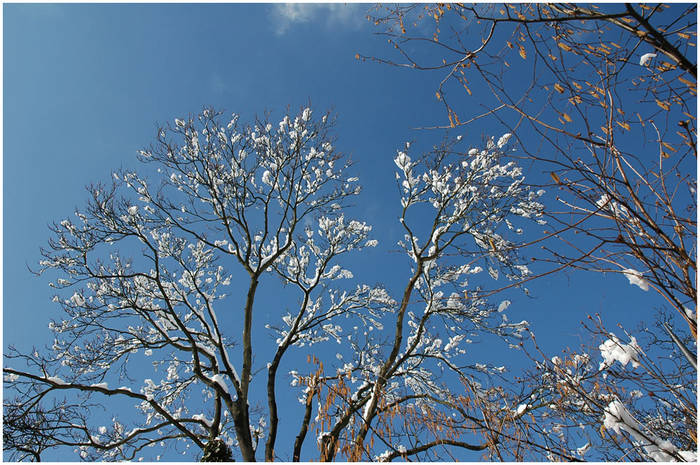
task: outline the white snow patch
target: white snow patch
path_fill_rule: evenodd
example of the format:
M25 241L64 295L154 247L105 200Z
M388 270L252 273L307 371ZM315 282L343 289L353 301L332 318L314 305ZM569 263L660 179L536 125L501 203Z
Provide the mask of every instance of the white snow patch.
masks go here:
M212 377L212 381L220 385L225 392L229 393L228 387L222 375L217 373Z
M520 404L516 409L514 413L514 418L518 418L523 415L523 413L527 410L528 406L527 404Z
M196 414L192 416L192 420L202 421L207 427L211 427L213 420L210 420L205 417L205 415L201 414Z
M610 333L610 338L599 346L604 361L599 364L601 370L612 365L617 360L624 366L631 361L633 368L639 367L639 356L641 350L634 337L630 337L630 344L623 344L613 333Z
M498 308L498 312L502 312L508 308L510 306L511 302L512 301L506 300L505 300L501 302Z
M639 61L640 66L646 66L651 60L653 58L657 56L657 54L653 53L646 53L640 57L640 63Z
M588 450L589 450L591 446L590 442L587 442L585 445L580 447L576 449L577 454L582 457L583 457Z
M649 290L649 284L647 280L643 278L642 273L634 269L629 268L622 271L628 279L631 285L635 285L641 288L642 290L647 291Z
M497 145L499 149L506 145L508 141L512 136L512 134L510 133L505 133L507 134L503 134L499 139L497 143Z
M635 441L643 447L645 453L651 460L665 462L676 461L673 454L681 455L685 459L691 459L696 462L697 456L696 452L689 451L679 451L677 447L669 441L659 438L651 432L647 430L637 421L619 400L614 400L605 408L603 424L605 428L610 429L620 434L625 431L633 437Z

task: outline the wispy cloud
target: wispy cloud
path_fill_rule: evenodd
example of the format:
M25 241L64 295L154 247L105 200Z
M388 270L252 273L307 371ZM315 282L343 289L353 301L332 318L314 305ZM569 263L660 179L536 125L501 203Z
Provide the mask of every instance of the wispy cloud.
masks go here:
M322 23L327 27L336 28L340 27L356 29L362 26L365 22L367 4L321 3L279 3L272 6L275 31L278 35L286 34L293 26L308 23Z

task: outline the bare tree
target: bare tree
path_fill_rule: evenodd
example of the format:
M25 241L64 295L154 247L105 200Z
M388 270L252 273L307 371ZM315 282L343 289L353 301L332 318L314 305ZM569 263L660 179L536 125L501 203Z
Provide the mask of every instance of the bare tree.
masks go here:
M619 274L644 291L655 290L678 317L657 321L658 331L635 347L650 357L643 365L646 375L638 375L637 386L652 392L645 408L657 409L662 399L674 409L659 409L661 418L653 419L620 391L629 378L623 370L588 369L588 386L568 379L568 394L557 392L569 404L567 429L575 427L574 418L623 433L633 450L624 447L612 435L599 449L607 461L623 458L693 460L694 456L678 452L697 448L693 432L697 423L696 386L687 370L693 370L697 362L685 336L697 339L696 123L697 93L695 56L697 34L696 4L620 4L596 5L554 4L514 4L492 5L437 4L379 7L373 19L397 51L397 58L356 57L438 74L435 96L445 105L447 123L436 127L479 128L481 124L498 123L512 131L530 160L532 171L542 171L550 181L539 183L558 193L555 204L544 198L549 231L535 243L543 247L536 260L553 265L540 272L543 276L559 270L578 269ZM542 419L559 413L547 411L548 402L536 410L544 416L520 415L520 422L509 425L549 451L565 449ZM541 390L557 390L563 375L580 365L581 357L564 367L547 364L552 379L543 383L542 372L532 378ZM651 360L670 356L669 352L682 356L682 369L666 362L655 366ZM621 350L628 345L601 329L595 334ZM666 426L677 424L680 415L689 433L674 433ZM676 386L685 382L692 395L680 400ZM658 441L669 440L672 444L659 452ZM604 391L605 401L590 397ZM622 423L613 422L611 408ZM611 396L627 399L617 404ZM531 412L531 403L525 403L525 412Z
M451 456L450 449L488 450L488 443L480 440L485 423L461 408L449 391L456 383L470 386L482 402L498 402L497 393L485 386L492 374L506 369L480 362L471 339L490 337L509 340L515 349L528 323L507 321L505 301L496 306L479 294L482 287L502 276L518 281L530 272L513 245L529 221L543 222L539 195L524 185L521 169L506 155L509 133L478 150L459 140L448 141L414 162L405 150L398 152L396 180L402 196L399 218L406 235L400 243L408 258L407 280L397 300L384 287L355 284L342 256L378 245L366 223L348 218L347 200L359 192L358 179L347 175L348 161L334 149L328 114L316 120L308 108L273 125L266 119L244 127L211 109L158 130L156 145L139 153L140 172L115 172L113 183L90 186L87 208L56 224L38 273L52 276L63 318L49 323L56 336L51 347L29 353L7 352L4 367L5 401L6 443L16 458L40 459L47 448L70 446L85 460L128 460L156 456L156 451L195 447L206 461L233 456L248 461L278 459L277 439L280 426L301 428L286 455L300 461L308 430L315 430L323 461L343 453L350 459ZM298 408L278 405L280 368L291 351L315 357L319 367L307 376L292 370L293 383L303 390ZM391 414L398 410L439 414L455 425L449 437L437 430L409 434L407 423L391 428ZM267 324L255 302L262 285L281 293L280 286L270 285L266 273L282 280L288 314L278 309ZM254 340L267 332L277 338L274 347ZM99 414L93 406L106 404L115 405ZM343 342L345 356L333 349Z
M631 333L620 327L624 334L619 336L605 327L600 317L589 317L589 323L585 326L590 342L576 351L568 350L562 355L549 358L536 347L532 357L535 366L524 381L532 395L527 405L529 414L517 427L527 429L528 436L538 436L538 442L546 441L551 449L565 449L582 458L589 454L597 453L606 460L618 460L622 458L638 461L696 461L697 448L696 427L697 423L696 370L663 327L670 315L663 315L658 319L663 322L651 327L642 324ZM686 331L683 343L688 344L694 338Z
M467 126L489 116L510 127L516 135L531 131L542 137L519 142L543 171L549 172L560 193L562 211L550 217L559 228L551 232L563 239L549 257L561 265L641 277L667 300L695 334L696 328L689 306L696 302L696 178L692 176L696 158L696 66L692 61L696 38L695 5L612 5L587 7L567 4L489 5L440 4L392 7L378 12L375 22L386 25L388 39L399 51L402 61L362 57L419 70L445 70L437 89L437 98L445 104L450 127ZM524 60L530 71L527 81L509 71L511 60ZM473 103L469 97L475 84L492 94ZM422 26L434 21L435 31L431 38L420 27L410 28L416 22ZM422 44L439 53L422 54Z
M513 161L503 162L503 151L511 134L506 134L497 141L490 139L484 149L456 150L450 145L438 148L426 162L413 161L406 152L400 151L396 157L397 179L402 193L400 221L406 235L399 244L411 260L411 274L394 308L395 320L391 322L388 345L383 352L375 342L365 350L356 342L359 358L341 370L362 384L354 390L348 390L346 381L339 377L319 407L329 419L329 426L319 434L322 460L330 460L342 452L348 460L388 460L399 457L435 458L436 449L487 450L487 442L469 442L475 431L482 431L486 426L453 401L454 382L466 383L486 396L487 390L477 381L503 369L482 364L462 347L481 333L490 333L518 341L527 327L527 321L509 322L503 311L510 302L502 302L498 308L479 295L482 287L469 285L471 277L487 270L493 279L498 279L499 268L512 280L520 280L530 272L507 237L522 234L516 219L540 220L542 206L537 201L539 195L524 186L522 172ZM435 437L435 431L405 431L398 433L392 428L390 418L408 411L448 418L454 425ZM328 380L317 376L307 380L310 388L318 391L321 380L328 387ZM387 450L373 457L371 452L380 440ZM453 259L455 255L472 257L467 263Z

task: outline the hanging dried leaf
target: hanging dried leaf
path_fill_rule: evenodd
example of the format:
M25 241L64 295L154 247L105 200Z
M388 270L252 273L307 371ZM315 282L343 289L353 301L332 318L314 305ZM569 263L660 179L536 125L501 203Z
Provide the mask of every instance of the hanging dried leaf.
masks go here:
M573 49L567 45L563 43L559 42L556 44L562 49L566 51L570 51Z
M674 152L678 151L674 148L674 147L667 143L662 141L661 144L666 148Z
M679 77L678 80L690 87L693 88L697 87L696 86L696 83L694 83L682 77Z
M658 106L667 111L670 110L670 104L667 102L656 99L656 102Z
M521 45L519 45L519 56L520 54L521 58L526 59L527 56L525 48Z

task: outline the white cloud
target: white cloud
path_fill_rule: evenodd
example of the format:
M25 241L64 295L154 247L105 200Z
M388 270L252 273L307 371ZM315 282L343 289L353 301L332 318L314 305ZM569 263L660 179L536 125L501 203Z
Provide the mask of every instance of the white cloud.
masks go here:
M312 22L324 23L328 27L342 27L356 29L362 26L366 21L366 16L367 4L329 3L279 3L272 6L273 10L274 27L276 28L276 33L280 35L285 34L292 26Z

